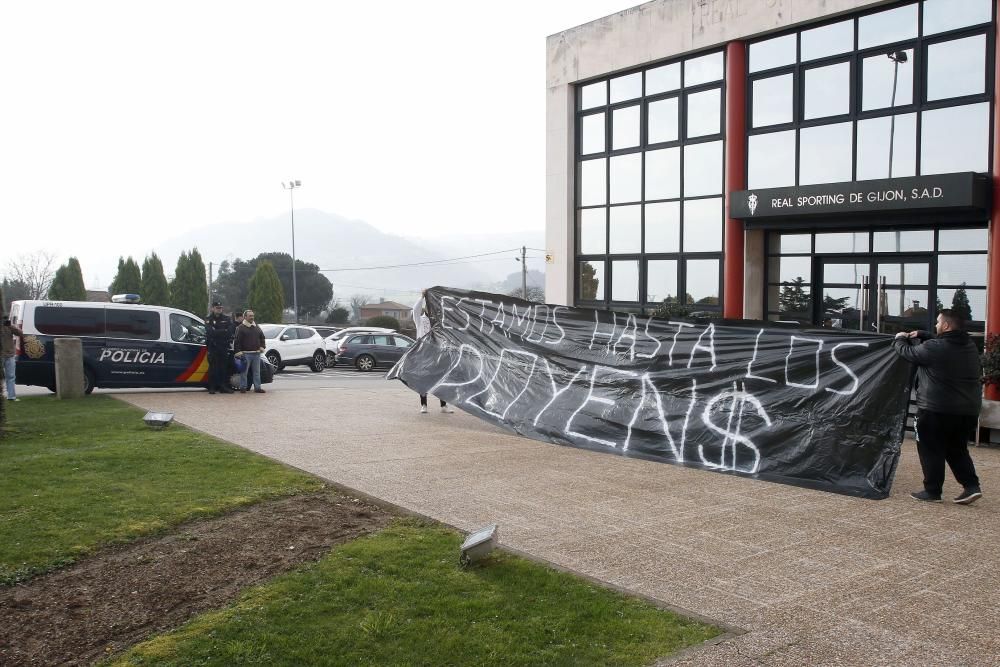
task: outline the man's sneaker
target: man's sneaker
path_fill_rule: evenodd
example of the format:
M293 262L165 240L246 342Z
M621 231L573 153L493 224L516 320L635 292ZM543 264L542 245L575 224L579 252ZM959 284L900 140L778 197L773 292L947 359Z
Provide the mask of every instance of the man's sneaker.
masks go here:
M965 489L959 496L955 497L953 502L957 504L962 504L966 505L971 504L983 496L982 495L981 490L977 487Z
M428 411L426 406L421 406L420 411L421 414L426 414Z
M441 412L447 414L455 413L453 409L447 406L443 406L442 408L441 406Z
M938 503L942 502L941 495L933 495L925 491L920 491L918 492L911 492L910 497L916 500L927 502L931 502Z
M19 402L19 399L16 397L12 397L14 398L8 398L7 400L14 402Z

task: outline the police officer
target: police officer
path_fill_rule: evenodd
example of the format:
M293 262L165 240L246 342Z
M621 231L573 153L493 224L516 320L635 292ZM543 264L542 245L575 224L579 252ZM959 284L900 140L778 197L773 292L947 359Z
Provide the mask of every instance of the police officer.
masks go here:
M228 358L232 336L232 323L229 317L224 314L221 303L217 301L212 303L212 309L206 321L209 368L209 381L208 392L213 395L217 391L224 393L234 393L228 385Z

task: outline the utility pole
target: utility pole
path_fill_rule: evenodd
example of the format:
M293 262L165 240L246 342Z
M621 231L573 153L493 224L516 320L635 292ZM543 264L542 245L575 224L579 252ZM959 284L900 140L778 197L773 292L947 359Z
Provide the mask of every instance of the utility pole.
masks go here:
M527 290L527 279L526 272L527 274L526 261L526 246L522 246L521 260L522 266L522 297L525 301L529 300Z
M213 288L212 290L213 282L213 262L209 261L209 278L208 285L209 305L213 304Z

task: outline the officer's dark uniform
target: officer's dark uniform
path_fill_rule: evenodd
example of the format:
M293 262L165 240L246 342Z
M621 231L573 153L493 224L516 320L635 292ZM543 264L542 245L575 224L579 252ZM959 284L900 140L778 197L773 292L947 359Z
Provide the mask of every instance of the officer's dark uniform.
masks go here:
M232 332L232 320L223 313L217 314L213 312L206 319L207 335L207 345L209 365L209 393L220 391L224 393L232 393L228 380L228 359L230 351Z

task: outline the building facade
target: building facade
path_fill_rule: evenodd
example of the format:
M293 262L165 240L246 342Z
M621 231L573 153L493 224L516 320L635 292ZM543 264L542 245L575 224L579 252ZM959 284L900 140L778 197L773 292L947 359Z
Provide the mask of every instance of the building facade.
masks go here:
M554 258L546 273L546 298L550 302L646 313L666 303L668 312L821 324L887 332L931 327L937 308L954 307L964 312L973 331L1000 332L1000 269L996 172L997 0L657 0L549 37L547 53L547 247Z

